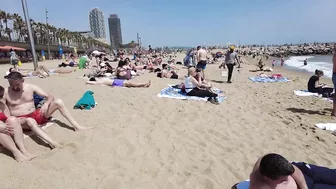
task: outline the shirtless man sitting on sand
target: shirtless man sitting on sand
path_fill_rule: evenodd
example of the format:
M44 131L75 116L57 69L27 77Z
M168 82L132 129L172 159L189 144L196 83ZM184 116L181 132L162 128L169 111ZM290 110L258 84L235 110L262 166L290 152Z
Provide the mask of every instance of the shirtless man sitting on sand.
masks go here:
M50 144L52 148L58 147L60 145L58 143L53 141L44 131L36 126L46 123L55 111L59 110L62 115L70 122L73 127L75 131L80 131L90 129L93 127L84 127L79 125L70 114L68 110L61 99L54 99L54 97L44 91L39 87L35 85L31 84L24 83L23 76L18 72L11 72L7 78L9 83L9 87L5 91L4 100L9 109L11 115L17 117L21 119L21 123L27 123L22 125L24 129L30 129L33 131L43 139ZM34 103L33 97L34 93L46 98L47 100L44 104L40 109L36 109ZM34 118L32 119L24 119L26 118Z

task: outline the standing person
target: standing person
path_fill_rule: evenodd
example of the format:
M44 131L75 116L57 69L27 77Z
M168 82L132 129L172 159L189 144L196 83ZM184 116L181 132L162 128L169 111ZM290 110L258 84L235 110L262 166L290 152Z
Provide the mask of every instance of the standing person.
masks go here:
M225 58L225 63L228 69L228 78L227 83L232 83L231 79L232 77L233 70L235 61L239 62L238 57L236 52L234 52L234 48L235 48L234 46L230 46L229 51L226 53Z
M276 67L275 66L275 60L273 60L272 63L272 68Z
M336 45L334 46L333 61L333 70L332 81L335 89L336 85ZM335 118L336 118L336 95L334 95L333 102L333 108L331 116ZM332 134L336 135L336 131Z
M16 70L16 66L18 65L19 59L18 57L13 49L10 49L10 62Z
M284 64L284 59L285 58L281 57L281 66L285 65Z
M207 61L207 54L206 50L205 50L199 46L198 45L197 50L196 56L197 62L196 68L202 69L203 78L205 78L205 75L204 70L206 69Z

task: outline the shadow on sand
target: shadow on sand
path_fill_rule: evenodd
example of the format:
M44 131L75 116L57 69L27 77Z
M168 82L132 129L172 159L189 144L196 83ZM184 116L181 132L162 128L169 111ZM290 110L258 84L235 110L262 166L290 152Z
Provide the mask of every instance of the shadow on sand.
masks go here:
M312 110L308 110L300 108L287 108L287 110L292 112L295 113L306 113L312 115L326 115L326 113L318 111Z

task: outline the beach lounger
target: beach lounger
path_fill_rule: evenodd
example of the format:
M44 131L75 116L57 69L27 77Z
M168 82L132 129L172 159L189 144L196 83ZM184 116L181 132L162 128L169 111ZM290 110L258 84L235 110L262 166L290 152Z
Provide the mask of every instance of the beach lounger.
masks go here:
M282 77L278 78L264 77L257 76L255 77L249 77L249 78L252 82L267 83L273 83L288 82L291 80L286 79L288 78Z
M324 100L331 101L331 102L334 101L330 98L326 98L322 97L323 96L317 93L314 93L310 92L307 90L294 90L294 94L297 96L305 97L309 96L318 97Z
M190 100L205 101L205 103L208 99L209 98L204 98L192 96L187 96L185 92L184 94L181 89L175 88L174 88L171 86L168 87L163 89L157 96L161 98L168 98L184 100ZM221 103L222 102L228 97L225 96L223 97L217 97L219 102ZM218 89L215 88L214 90L217 94L224 93Z

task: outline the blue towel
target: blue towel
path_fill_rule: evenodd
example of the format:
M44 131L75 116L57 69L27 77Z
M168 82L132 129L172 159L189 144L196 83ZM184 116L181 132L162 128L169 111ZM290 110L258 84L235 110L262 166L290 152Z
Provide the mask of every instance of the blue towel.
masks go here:
M288 78L283 77L275 79L276 78L267 77L263 77L257 76L255 77L249 77L250 80L254 82L267 83L283 82L288 82L291 80L286 79Z
M34 93L33 96L35 108L36 106L37 108L41 101L42 102L44 99L44 97L37 95L39 94Z
M96 104L93 96L94 93L92 91L88 90L89 91L86 91L79 101L75 104L74 109L82 109L91 110L91 108L95 107Z

